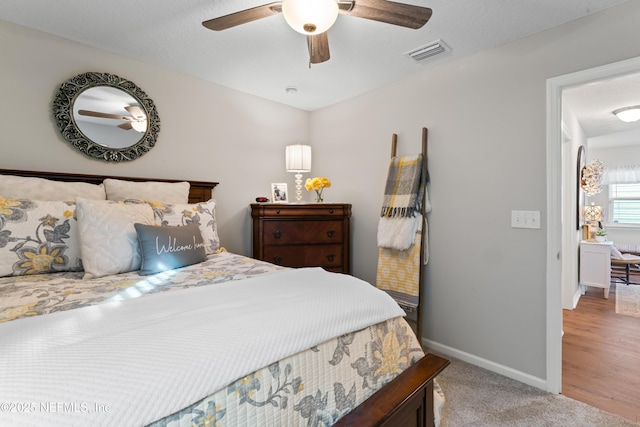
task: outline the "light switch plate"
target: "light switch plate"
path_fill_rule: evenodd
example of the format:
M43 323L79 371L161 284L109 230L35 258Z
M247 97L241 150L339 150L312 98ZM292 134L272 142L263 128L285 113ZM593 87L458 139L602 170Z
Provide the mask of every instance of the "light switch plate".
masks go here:
M520 228L539 229L541 228L540 221L540 211L528 211L512 210L511 215L511 224L512 228Z

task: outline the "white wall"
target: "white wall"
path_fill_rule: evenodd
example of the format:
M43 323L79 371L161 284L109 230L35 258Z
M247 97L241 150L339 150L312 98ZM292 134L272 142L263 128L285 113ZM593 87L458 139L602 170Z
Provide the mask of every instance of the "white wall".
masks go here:
M579 148L584 146L583 163L587 161L587 139L577 117L563 101L562 121L564 126L562 162L563 174L563 206L569 207L562 212L562 220L573 233L569 234L564 232L562 240L562 305L563 309L574 309L580 297L578 282L578 273L579 265L578 261L579 243L582 238L582 230L578 228L583 222L581 214L584 206L584 192L578 192L578 166L577 161Z
M326 173L336 184L326 196L353 203L354 219L353 263L355 275L374 281L376 265L376 226L388 161L391 133L398 133L400 154L419 151L421 127L429 127L429 167L431 176L430 193L433 209L430 218L431 259L423 286L425 305L424 333L429 343L461 356L467 356L525 374L533 381L545 378L546 274L546 224L539 230L514 229L510 227L510 210L541 210L543 220L546 216L545 85L548 78L640 55L640 2L628 2L617 7L536 35L419 74L383 88L312 113L311 120L311 142L316 150L314 154L327 169Z
M123 57L9 23L0 20L0 91L2 98L0 105L0 120L2 124L0 168L104 174L112 175L203 180L221 182L213 194L218 203L217 216L222 244L233 252L251 256L250 215L248 205L257 196L269 196L270 182L292 182L292 175L285 172L284 155L286 145L308 141L309 113ZM73 76L89 71L108 72L133 81L155 102L162 123L157 144L149 153L132 162L112 164L91 159L76 151L60 136L51 113L52 100L60 84Z

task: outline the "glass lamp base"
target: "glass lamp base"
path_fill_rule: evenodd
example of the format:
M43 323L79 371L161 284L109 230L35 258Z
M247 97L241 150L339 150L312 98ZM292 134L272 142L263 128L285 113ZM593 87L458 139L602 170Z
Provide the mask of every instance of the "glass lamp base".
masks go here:
M298 173L297 173L293 176L295 176L296 200L297 203L301 203L302 199L302 174Z

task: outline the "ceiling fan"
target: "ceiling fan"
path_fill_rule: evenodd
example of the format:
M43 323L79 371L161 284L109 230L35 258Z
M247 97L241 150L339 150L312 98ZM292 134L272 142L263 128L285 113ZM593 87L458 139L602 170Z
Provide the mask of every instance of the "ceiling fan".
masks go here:
M330 59L327 31L334 23L339 13L352 16L391 24L413 29L421 28L430 18L433 11L429 8L405 4L384 0L283 0L233 13L202 22L206 28L217 31L223 30L281 13L282 12L287 23L295 30L306 35L311 65L324 62Z
M102 118L121 120L126 121L116 126L119 128L125 130L135 130L139 132L143 132L146 130L147 122L146 114L142 108L136 105L124 106L124 108L131 116L122 116L124 115L106 113L88 110L78 110L79 115Z

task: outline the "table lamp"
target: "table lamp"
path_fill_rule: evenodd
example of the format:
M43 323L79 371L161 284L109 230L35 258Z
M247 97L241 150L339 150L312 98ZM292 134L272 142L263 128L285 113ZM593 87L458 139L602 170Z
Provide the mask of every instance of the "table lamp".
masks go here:
M589 240L593 240L593 234L594 232L591 227L597 225L599 228L601 222L603 218L603 206L592 204L584 207L583 214L584 218L587 223L589 228L588 237Z
M286 146L286 171L295 173L296 202L300 203L302 199L302 173L307 173L311 171L311 163L312 157L311 150L311 146L298 144L294 145Z

